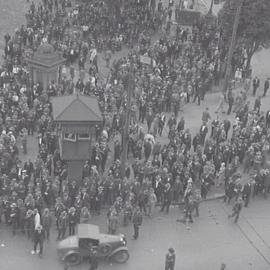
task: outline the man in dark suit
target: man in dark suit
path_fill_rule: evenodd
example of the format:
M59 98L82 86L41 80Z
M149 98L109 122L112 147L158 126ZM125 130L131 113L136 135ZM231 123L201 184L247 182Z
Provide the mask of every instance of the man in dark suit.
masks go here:
M257 95L256 94L257 89L259 88L260 82L259 78L256 76L253 80L253 96Z
M43 251L43 245L45 237L45 233L43 227L40 225L39 225L34 232L34 251L33 249L32 254L36 254L37 250L37 246L39 243L39 249L40 247L39 253L38 253L40 257L42 257Z
M136 240L139 236L139 228L142 224L142 220L143 220L142 214L139 207L137 206L134 211L132 221L134 229L134 234L133 239Z
M244 202L244 206L247 207L248 207L249 201L250 201L251 189L251 184L249 181L248 183L244 185L242 192L242 198Z
M208 131L207 125L203 123L200 129L201 141L201 145L204 145L206 136Z
M165 186L164 195L164 199L162 207L160 211L163 212L166 207L166 214L170 213L169 212L169 208L171 204L172 198L172 191L170 183L167 183Z
M174 270L175 264L175 258L176 260L175 252L173 248L169 248L169 250L167 251L169 251L166 255L165 266L165 270Z
M268 78L265 80L264 87L264 92L263 97L265 97L267 92L269 88L270 80L270 78Z
M231 89L228 93L228 98L227 96L228 100L228 105L229 105L227 113L229 116L232 110L232 107L234 102L234 98Z
M98 269L98 264L99 264L98 260L97 249L94 247L91 248L90 257L90 266L89 270L94 270Z
M266 122L266 128L269 128L270 126L270 111L269 109L266 113L266 118L265 116Z
M148 160L150 156L152 151L152 145L150 141L151 140L147 140L146 142L145 140L144 147L145 161L149 161Z

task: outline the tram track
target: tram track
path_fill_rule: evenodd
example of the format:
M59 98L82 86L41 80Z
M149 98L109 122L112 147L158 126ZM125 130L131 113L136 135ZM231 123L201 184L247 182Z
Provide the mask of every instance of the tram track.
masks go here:
M263 238L256 229L248 220L244 215L240 215L240 219L239 219L238 223L235 224L243 237L244 238L248 241L250 245L265 262L270 266L270 246ZM222 208L224 212L228 215L230 214L224 206L222 204Z

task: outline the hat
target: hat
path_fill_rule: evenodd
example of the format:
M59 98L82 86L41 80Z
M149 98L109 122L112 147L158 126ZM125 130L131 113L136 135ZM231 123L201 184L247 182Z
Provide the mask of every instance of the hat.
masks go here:
M75 212L76 211L75 207L72 207L68 210L71 212Z
M170 183L166 183L165 187L168 189L171 187Z
M42 225L38 225L36 228L36 230L40 230L44 227Z
M169 248L168 250L170 253L174 253L175 252L173 248Z

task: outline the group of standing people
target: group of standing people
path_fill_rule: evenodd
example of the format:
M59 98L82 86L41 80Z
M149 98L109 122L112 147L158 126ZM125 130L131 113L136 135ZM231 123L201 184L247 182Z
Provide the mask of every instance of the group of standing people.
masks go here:
M32 3L27 17L28 25L17 30L14 36L5 35L5 65L1 66L0 87L1 156L0 193L1 199L0 218L12 227L13 233L22 232L34 241L34 254L39 243L39 254L42 255L44 239L50 239L54 211L59 240L66 236L75 234L76 224L89 222L94 215L100 214L102 205L108 205L108 232L115 234L121 217L125 226L131 222L134 228L134 239L138 239L144 214L152 217L157 203L161 206L159 211L169 213L171 204L184 202L185 219L193 223L193 211L198 217L200 200L205 199L212 186L224 186L227 202L234 198L237 202L232 215L238 220L242 201L248 206L253 187L253 197L262 194L266 197L270 190L268 167L270 112L262 113L259 99L253 109L245 98L241 97L234 122L212 117L207 109L203 112L201 125L194 137L187 127L184 117L177 118L185 103L196 102L200 105L210 87L218 79L223 51L218 47L220 35L216 28L208 28L204 21L193 25L192 32L179 26L173 39L163 36L153 44L147 33L139 34L141 28L153 27L154 15L146 1L140 1L117 11L122 14L115 22L106 5L93 1L73 10L68 19L58 16L69 6L68 1L54 2L45 0L37 7ZM99 83L97 62L92 59L89 81L78 80L74 85L74 75L70 79L64 78L59 82L50 82L48 89L44 89L40 83L33 85L25 60L27 46L35 50L41 43L51 42L57 49L65 36L64 32L72 26L91 24L87 31L93 36L91 41L78 44L68 38L63 50L69 63L91 55L104 29L111 39L127 39L127 28L138 40L138 48L125 57L113 62L106 84ZM72 93L75 87L81 94L96 95L104 115L104 125L96 129L96 142L91 159L84 166L82 179L72 182L68 180L67 167L60 157L49 97ZM128 142L129 164L123 177L120 170L121 138L125 113L131 108L131 119ZM18 140L22 142L24 154L27 154L27 135L38 134L39 153L35 161L21 162L18 157ZM128 68L135 65L132 107L127 109ZM241 163L247 172L251 167L254 171L254 182L241 186L238 173ZM171 248L166 258L166 270L172 270L175 262L175 253ZM138 11L144 11L133 20L143 22L136 26L131 26L126 22L128 13L135 16ZM260 86L259 79L255 78L253 82L253 95ZM159 138L167 133L167 143L159 144ZM269 78L264 83L264 97L269 89ZM114 153L114 161L109 165L108 156L110 151ZM151 60L147 63L143 62L140 56ZM232 97L228 93L228 102L233 104Z

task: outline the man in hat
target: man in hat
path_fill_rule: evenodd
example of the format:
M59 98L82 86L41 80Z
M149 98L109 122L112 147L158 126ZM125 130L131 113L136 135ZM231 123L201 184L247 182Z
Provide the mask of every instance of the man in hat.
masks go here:
M94 270L98 269L98 260L97 251L96 247L92 247L90 253L90 266L89 270Z
M44 233L46 234L46 238L49 242L50 235L50 232L52 224L52 217L48 208L45 208L42 215L42 222L44 229Z
M39 244L39 253L38 253L40 257L42 257L43 251L43 245L45 237L45 233L43 228L42 225L38 225L35 230L34 233L34 250L31 252L33 255L37 253L37 247Z
M201 196L201 194L200 190L195 190L193 197L193 207L195 211L196 216L199 217L199 206L202 199Z
M169 212L169 208L171 204L172 198L172 191L170 183L166 183L165 186L164 194L164 198L162 207L160 211L163 212L166 207L166 214L170 213Z
M253 96L257 95L256 94L256 92L260 85L260 81L258 77L256 76L253 80Z
M264 90L263 97L265 97L267 92L269 88L270 80L270 78L267 78L265 81L264 86Z
M10 216L10 223L12 227L12 232L14 236L16 233L18 222L18 208L16 203L12 203L11 205Z
M68 218L66 210L63 210L60 215L58 223L58 233L57 240L62 240L65 236L66 231L68 224Z
M226 266L226 265L227 264L223 263L222 262L220 270L225 270Z
M117 211L113 208L108 218L108 230L110 234L115 234L117 230L118 224L118 220Z
M236 202L233 208L233 212L232 214L228 216L228 218L235 217L234 223L235 222L236 224L239 218L240 213L242 209L242 198L239 198Z
M174 270L175 265L175 261L176 257L175 252L173 248L169 248L168 253L166 255L165 266L165 270Z
M69 210L68 216L69 224L69 235L74 235L75 233L75 229L76 225L78 222L78 216L77 216L75 207L71 207Z
M142 220L143 220L142 214L139 207L137 206L134 211L132 220L134 229L134 234L133 239L136 240L139 236L139 228L142 224Z
M248 206L250 199L252 189L252 185L250 180L249 182L244 185L242 191L242 198L244 202L244 206L247 207L248 207Z
M28 170L24 169L23 168L21 177L23 181L25 186L27 186L28 185L30 181L30 177L27 173L27 171Z
M209 111L209 110L208 106L204 112L203 111L202 117L202 121L207 124L208 122L211 118Z

